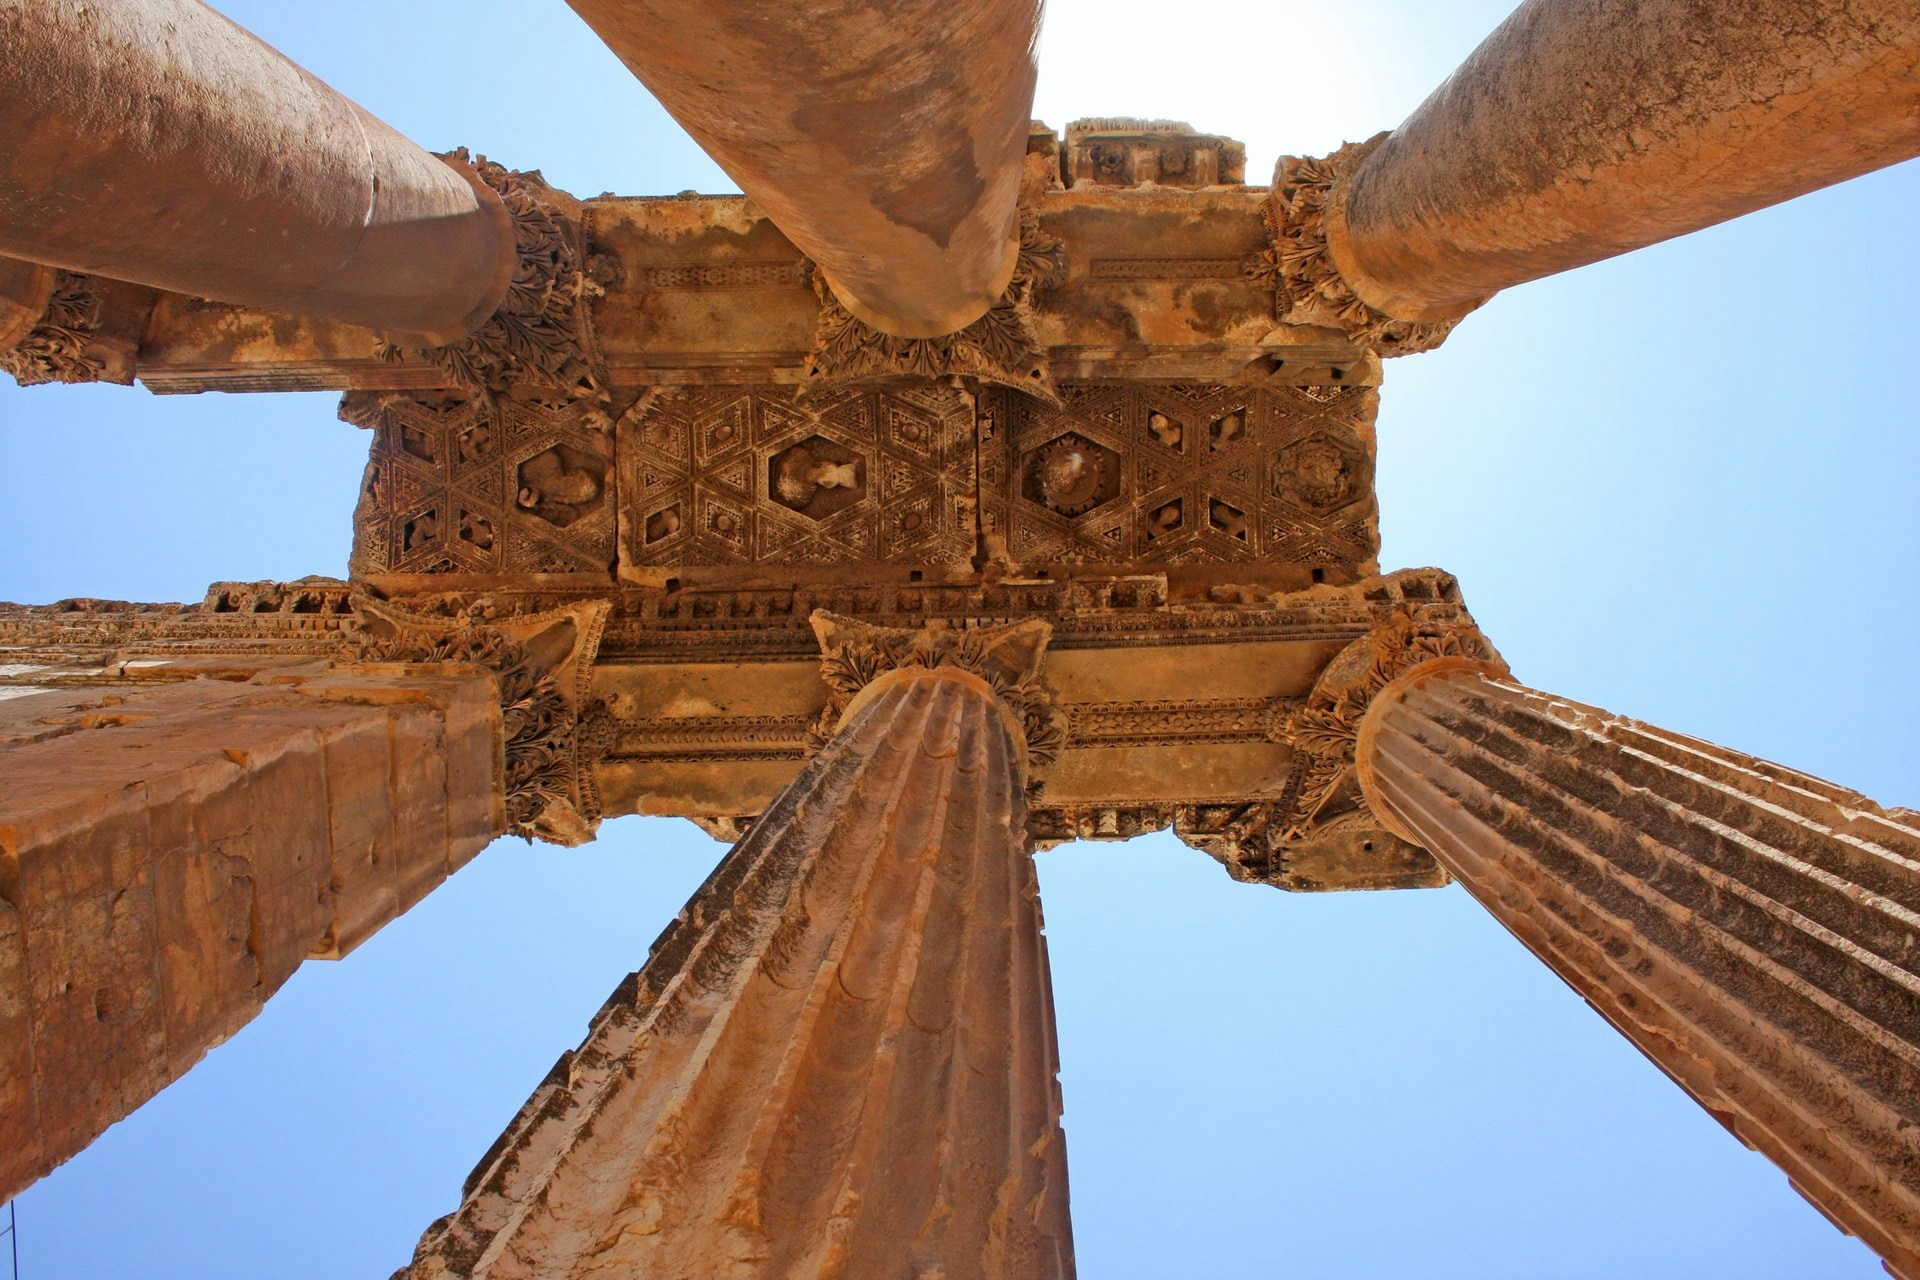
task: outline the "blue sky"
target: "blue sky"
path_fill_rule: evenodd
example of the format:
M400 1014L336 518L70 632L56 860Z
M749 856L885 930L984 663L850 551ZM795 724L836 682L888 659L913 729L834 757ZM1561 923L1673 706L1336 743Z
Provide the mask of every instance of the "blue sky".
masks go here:
M1070 845L1039 858L1057 994L1078 1257L1087 1280L1259 1277L1716 1277L1842 1280L1883 1274L1866 1250L1838 1234L1458 891L1308 897L1233 884L1204 856L1162 835L1123 845ZM1502 295L1433 354L1389 363L1379 426L1383 563L1451 569L1484 628L1526 682L1814 771L1888 802L1920 806L1920 678L1915 669L1919 370L1910 352L1920 166L1906 164L1728 225ZM22 1274L30 1280L383 1276L405 1261L421 1228L454 1206L464 1174L722 850L688 824L623 818L580 851L503 842L341 965L307 965L253 1025L20 1201ZM0 387L0 429L11 476L0 510L0 599L197 599L208 581L343 572L365 435L336 421L331 396L153 397L138 389ZM219 7L428 147L465 145L587 196L730 187L558 0L228 1ZM1078 115L1166 115L1247 140L1255 182L1281 151L1316 154L1399 121L1506 12L1480 0L1136 6L1052 3L1036 114L1057 126Z

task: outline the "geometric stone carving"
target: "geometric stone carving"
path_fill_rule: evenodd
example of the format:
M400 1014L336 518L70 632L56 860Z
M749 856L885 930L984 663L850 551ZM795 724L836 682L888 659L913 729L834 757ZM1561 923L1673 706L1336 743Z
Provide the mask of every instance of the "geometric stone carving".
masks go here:
M755 566L801 582L826 570L872 572L876 564L970 574L974 559L972 399L960 390L934 385L819 390L799 401L784 387L697 387L659 393L622 417L619 427L621 569L630 581L659 583L687 569Z
M612 993L579 1049L564 1055L470 1177L460 1207L427 1231L404 1278L818 1276L1062 1280L1073 1275L1056 1048L1039 904L1025 830L1022 758L1013 722L982 679L950 665L896 669L871 684L828 744L771 805L656 943L646 966Z
M1734 1134L1778 1164L1807 1199L1882 1255L1895 1276L1920 1277L1920 825L1856 793L1802 773L1520 686L1479 665L1448 658L1414 667L1377 695L1360 731L1361 780L1378 817L1426 847L1493 915Z
M612 450L603 415L591 401L552 401L351 393L342 399L340 416L375 433L355 524L354 578L389 580L399 575L459 574L486 577L580 576L601 583L609 582L616 522Z
M1377 394L1367 388L1330 386L1258 387L1077 383L1063 385L1058 409L997 389L982 399L981 466L989 544L1023 572L1068 567L1235 564L1289 573L1298 581L1349 581L1373 570L1378 544L1372 485L1371 419Z

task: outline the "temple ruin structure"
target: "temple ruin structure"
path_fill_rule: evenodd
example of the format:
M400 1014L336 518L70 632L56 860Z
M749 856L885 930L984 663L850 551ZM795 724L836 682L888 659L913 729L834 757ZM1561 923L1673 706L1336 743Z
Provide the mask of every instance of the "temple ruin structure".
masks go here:
M733 849L479 1163L454 1213L427 1229L405 1277L825 1275L1013 1280L1073 1274L1051 1001L1032 850L1169 828L1242 882L1306 891L1462 886L1702 1104L1906 1280L1920 1279L1920 820L1837 785L1529 688L1511 673L1443 570L1381 571L1373 478L1383 358L1429 350L1500 289L1649 244L1920 153L1920 14L1908 0L1528 0L1398 129L1247 185L1242 145L1168 120L1030 121L1037 0L920 0L779 13L741 0L569 0L746 193L581 199L466 151L432 156L196 0L0 0L0 360L18 382L138 381L157 394L331 389L370 446L348 579L213 584L198 603L0 606L0 1197L46 1174L244 1025L305 958L340 958L505 832L576 845L612 814L689 817ZM718 48L736 92L711 93Z

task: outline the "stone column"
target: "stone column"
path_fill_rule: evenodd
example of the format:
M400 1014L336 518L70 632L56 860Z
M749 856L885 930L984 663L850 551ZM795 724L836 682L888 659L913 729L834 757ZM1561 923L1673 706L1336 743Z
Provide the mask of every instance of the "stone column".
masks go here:
M0 254L237 304L353 322L428 345L453 342L487 321L506 297L517 263L514 230L503 201L482 182L432 156L198 0L0 0Z
M166 660L143 661L145 680L113 686L0 687L0 1199L8 1198L71 1156L245 1025L307 956L338 957L412 905L485 846L506 824L500 779L503 725L495 679L480 668L250 660L251 680L229 659L198 659L211 678L165 680Z
M837 298L857 317L887 334L929 338L959 331L986 312L1010 282L1016 265L1016 213L1036 72L1038 0L895 0L891 3L764 4L749 0L569 0L570 4L728 174L825 273Z
M1782 767L1522 687L1491 665L1457 656L1419 662L1376 693L1358 730L1357 769L1366 800L1384 824L1429 850L1498 919L1740 1139L1770 1157L1817 1208L1880 1253L1897 1276L1920 1277L1920 830L1911 811L1886 811L1861 795Z
M1042 1280L1073 1275L1049 979L1026 822L1027 767L1050 748L1050 706L1035 676L1049 630L1041 622L988 631L897 633L816 614L834 694L831 740L757 822L655 944L647 966L614 991L580 1049L563 1057L469 1180L463 1204L425 1234L407 1277L759 1276L944 1277L948 1280Z
M1356 157L1326 219L1327 264L1365 305L1402 323L1455 320L1501 289L1684 234L1920 154L1920 11L1908 0L1871 0L1843 5L1780 0L1527 0L1390 136ZM1282 160L1276 191L1300 176L1301 161Z

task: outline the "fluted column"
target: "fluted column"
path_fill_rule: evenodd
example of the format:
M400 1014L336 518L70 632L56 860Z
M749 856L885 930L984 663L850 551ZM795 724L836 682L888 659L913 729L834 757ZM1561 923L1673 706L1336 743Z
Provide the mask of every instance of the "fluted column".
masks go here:
M1027 624L941 651L925 647L851 696L826 747L754 825L655 944L647 966L613 993L580 1049L564 1056L469 1181L463 1204L426 1234L407 1277L784 1276L1037 1280L1073 1275L1049 978L1026 824L1025 784L1030 735L1014 712L1046 640L1045 624ZM834 621L828 669L840 692L887 665L880 647L858 639L855 661L832 666L851 624Z
M1357 769L1368 804L1391 829L1422 845L1496 917L1737 1136L1775 1161L1817 1207L1881 1254L1900 1277L1920 1277L1920 832L1910 811L1886 811L1859 794L1770 763L1522 687L1485 664L1450 656L1416 665L1375 695L1358 732Z
M680 123L798 247L822 267L838 299L858 318L888 334L924 338L954 333L982 316L1006 289L1016 267L1016 211L1036 76L1034 53L1040 15L1039 0L834 0L830 3L766 4L748 0L567 0Z
M199 0L0 0L0 254L236 304L347 321L432 344L453 342L483 324L505 299L518 261L513 226L501 198L479 181L434 157Z
M1459 317L1499 290L1681 235L1920 154L1920 10L1909 0L1869 0L1841 5L1805 0L1527 0L1395 131L1357 160L1332 201L1325 226L1326 265L1365 307L1401 323L1443 323ZM1282 160L1275 191L1312 174L1309 161Z

